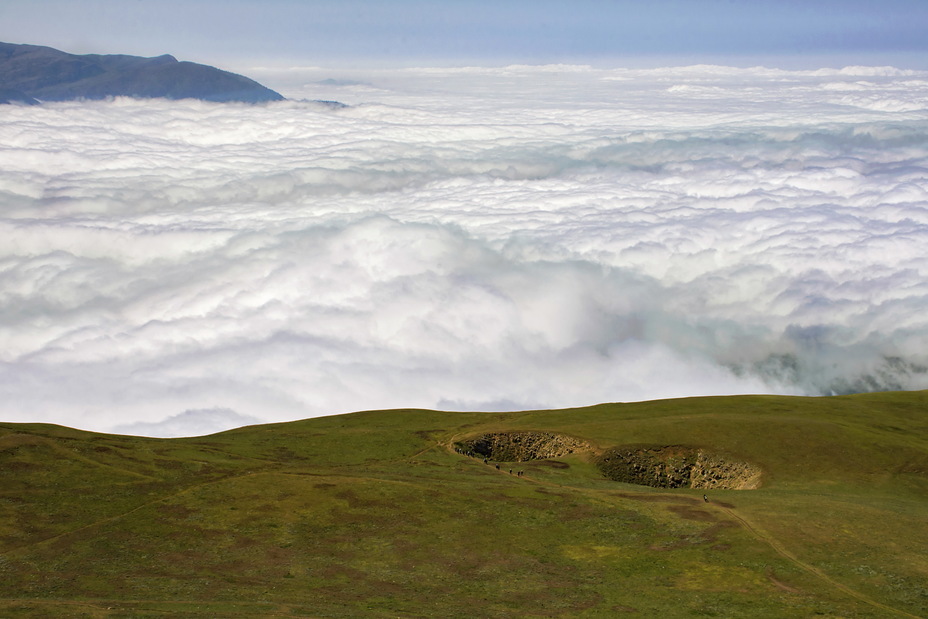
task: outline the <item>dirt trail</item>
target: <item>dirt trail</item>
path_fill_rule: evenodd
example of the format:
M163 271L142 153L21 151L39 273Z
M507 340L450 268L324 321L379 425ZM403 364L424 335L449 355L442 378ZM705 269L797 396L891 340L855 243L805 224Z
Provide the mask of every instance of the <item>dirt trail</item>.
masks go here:
M41 609L57 607L77 610L88 613L94 619L104 619L115 616L122 617L143 613L147 616L176 616L180 613L189 617L189 611L181 610L174 611L170 607L221 607L214 612L224 617L293 617L306 615L295 615L290 602L256 602L238 601L226 603L216 603L205 600L172 600L105 598L90 598L81 600L21 598L0 598L0 610L14 608ZM199 611L195 611L197 616L208 616ZM230 604L240 609L229 609Z
M19 552L42 545L106 524L118 521L134 513L154 505L165 502L171 499L200 488L236 477L245 477L258 474L259 473L249 473L242 475L231 475L185 487L180 490L148 500L130 509L86 523L82 525L45 538L30 541L24 544L9 547L4 550L5 555L14 555Z
M918 616L884 604L835 580L818 568L803 561L782 545L778 539L737 513L732 508L714 503L709 503L717 509L725 513L738 522L757 539L765 543L782 557L801 569L815 576L848 595L870 605L895 614L916 619L922 619Z
M818 568L803 561L790 551L775 537L745 517L739 514L731 507L715 502L709 502L707 506L722 512L729 516L759 541L767 545L776 553L800 569L809 573L842 592L862 602L889 613L914 619L925 619L918 616L882 603L835 580ZM525 481L536 484L570 490L584 494L601 502L610 503L610 495L599 490L582 488L530 477L524 476L518 478L519 483ZM655 493L651 492L640 496L651 498L659 496L678 500L689 498L685 495L673 493ZM703 505L702 501L693 498L693 503Z
M44 445L56 453L62 458L117 472L123 475L140 478L145 481L159 481L155 477L125 468L97 461L63 445L57 440L38 434L10 434L2 437L7 443L22 437L27 444L38 445Z

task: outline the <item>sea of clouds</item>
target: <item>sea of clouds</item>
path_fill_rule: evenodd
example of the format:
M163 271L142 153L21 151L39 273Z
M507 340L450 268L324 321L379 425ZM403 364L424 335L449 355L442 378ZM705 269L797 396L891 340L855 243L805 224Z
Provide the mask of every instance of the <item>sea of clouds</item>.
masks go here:
M123 99L0 107L0 421L55 423L87 429L159 436L204 434L236 426L377 408L420 407L454 410L516 410L709 394L770 393L817 395L928 386L928 73L877 67L791 71L706 66L642 70L517 67L337 72L319 68L251 69L245 72L295 100L259 106Z

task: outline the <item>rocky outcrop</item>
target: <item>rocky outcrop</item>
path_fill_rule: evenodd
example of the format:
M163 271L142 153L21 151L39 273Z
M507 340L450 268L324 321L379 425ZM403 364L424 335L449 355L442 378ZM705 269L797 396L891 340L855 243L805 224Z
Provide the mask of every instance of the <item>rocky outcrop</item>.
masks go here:
M684 446L627 445L610 448L594 456L595 463L606 478L621 482L663 488L728 489L752 489L760 487L762 472L760 468L749 463L734 460L701 448ZM576 453L596 453L596 449L590 443L571 436L551 432L531 431L489 433L454 443L454 448L459 453L501 462L524 462L557 458Z
M547 432L525 431L490 433L457 443L456 447L465 453L470 453L501 462L521 462L561 457L573 453L592 451L592 445L579 439L565 435Z
M750 463L734 461L698 448L679 446L625 446L610 448L597 457L597 466L606 477L615 481L664 488L731 489L753 489L760 487L762 470Z

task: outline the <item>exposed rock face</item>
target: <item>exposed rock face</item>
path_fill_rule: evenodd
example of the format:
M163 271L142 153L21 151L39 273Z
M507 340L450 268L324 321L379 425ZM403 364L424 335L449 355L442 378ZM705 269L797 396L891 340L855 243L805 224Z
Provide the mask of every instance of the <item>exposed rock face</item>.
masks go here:
M632 445L610 448L595 457L596 464L605 477L615 481L662 488L727 489L754 489L761 485L762 469L746 462L734 461L700 448L680 446ZM462 453L491 459L500 462L523 462L556 458L575 453L594 452L594 446L580 439L558 433L532 431L490 433L456 443L455 448Z
M625 446L610 448L597 458L597 465L606 477L612 480L654 487L671 488L727 489L754 489L760 486L762 470L748 463L732 461L698 448L678 446Z
M464 452L471 452L501 462L520 462L534 460L555 458L574 453L592 450L591 445L579 439L565 435L546 432L522 431L520 432L492 433L458 443Z

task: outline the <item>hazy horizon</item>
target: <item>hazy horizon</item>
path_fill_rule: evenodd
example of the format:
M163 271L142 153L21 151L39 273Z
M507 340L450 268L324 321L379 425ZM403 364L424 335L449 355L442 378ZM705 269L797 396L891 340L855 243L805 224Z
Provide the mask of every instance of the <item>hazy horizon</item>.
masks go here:
M438 2L429 0L346 0L336 3L307 0L167 0L129 3L116 0L0 0L0 41L46 45L72 53L126 54L153 56L169 53L180 59L241 69L253 66L308 65L347 68L394 68L416 66L503 66L513 64L589 64L600 68L673 66L707 64L803 69L860 65L884 65L928 70L928 42L923 34L928 21L928 4L915 0L837 0L757 2L752 0L571 0L455 0Z
M52 46L73 53L171 54L246 74L292 100L260 105L125 99L1 107L0 121L0 419L158 436L202 434L237 426L378 408L514 410L701 395L765 393L812 395L928 386L928 67L887 61L923 57L927 7L919 3L682 3L554 3L528 15L529 3L461 1L443 13L435 3L226 2L148 3L38 1L0 4L0 40Z

